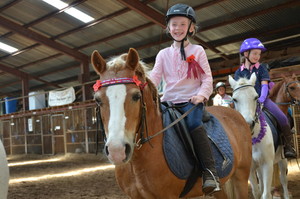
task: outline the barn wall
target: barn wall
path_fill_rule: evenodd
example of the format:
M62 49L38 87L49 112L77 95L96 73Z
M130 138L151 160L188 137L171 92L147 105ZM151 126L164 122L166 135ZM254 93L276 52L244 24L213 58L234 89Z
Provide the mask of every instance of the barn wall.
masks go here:
M72 108L61 111L52 111L51 113L43 114L38 114L38 111L22 117L16 114L11 116L11 118L0 119L0 137L3 141L7 154L48 154L71 153L78 153L82 152L89 153L95 153L96 145L95 139L96 135L96 123L95 106L91 106L89 107L83 107L74 109ZM100 136L100 145L103 140Z

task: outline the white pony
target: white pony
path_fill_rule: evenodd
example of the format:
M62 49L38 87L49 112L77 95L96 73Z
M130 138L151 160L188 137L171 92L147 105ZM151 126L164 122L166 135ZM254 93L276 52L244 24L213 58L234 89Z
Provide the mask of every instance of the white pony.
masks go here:
M240 112L250 126L252 133L252 161L250 177L249 177L252 189L252 192L255 199L272 199L271 190L271 186L273 174L273 164L278 163L280 170L280 180L283 187L284 195L284 199L289 199L289 196L287 186L287 160L283 158L283 147L279 145L275 153L274 148L274 143L271 130L269 126L261 115L261 107L257 104L258 95L254 87L256 80L256 76L254 72L249 79L245 78L240 78L237 82L229 75L229 82L233 91L233 98L236 110Z
M8 192L9 178L9 173L8 162L7 162L5 150L1 140L0 138L0 199L6 199L7 197Z

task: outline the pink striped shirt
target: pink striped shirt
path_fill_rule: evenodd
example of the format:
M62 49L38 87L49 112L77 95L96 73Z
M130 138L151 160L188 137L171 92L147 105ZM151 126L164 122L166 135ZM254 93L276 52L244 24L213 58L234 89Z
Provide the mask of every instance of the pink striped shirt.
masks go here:
M186 57L193 55L195 56L195 61L197 61L205 73L206 74L198 74L198 79L195 79L192 74L192 78L187 79L188 62L181 59L180 48L172 46L163 49L158 53L153 70L150 74L150 78L156 86L160 83L162 78L164 79L166 83L162 98L162 101L170 101L174 103L178 103L187 102L194 96L203 96L208 100L213 91L212 76L210 67L207 58L206 54L202 46L198 45L188 44L185 48Z

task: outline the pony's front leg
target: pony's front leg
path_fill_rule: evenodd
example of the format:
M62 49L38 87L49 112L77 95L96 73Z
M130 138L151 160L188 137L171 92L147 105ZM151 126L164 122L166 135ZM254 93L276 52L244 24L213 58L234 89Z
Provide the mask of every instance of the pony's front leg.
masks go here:
M256 164L252 162L252 165L250 174L249 178L252 190L252 192L254 199L260 199L261 193L261 192L258 186L258 182L256 172L256 167L253 165Z
M287 170L287 159L283 159L279 161L278 164L280 172L280 181L283 188L283 195L284 199L288 199L290 198L289 196L288 187Z
M266 161L265 164L261 165L261 167L259 167L258 172L259 183L260 185L262 196L261 194L261 199L270 199L272 198L271 189L271 184L273 176L273 161Z

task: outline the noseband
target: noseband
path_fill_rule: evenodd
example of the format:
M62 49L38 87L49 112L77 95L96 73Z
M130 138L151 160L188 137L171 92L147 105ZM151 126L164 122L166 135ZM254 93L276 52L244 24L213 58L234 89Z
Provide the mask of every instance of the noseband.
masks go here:
M141 114L141 118L138 130L136 131L136 140L138 136L138 132L140 132L140 138L141 140L144 136L144 126L146 130L147 135L148 134L147 125L145 121L146 121L146 106L144 102L143 91L143 90L148 83L143 83L139 80L137 76L133 76L133 78L114 78L107 80L102 80L104 81L97 80L95 84L93 85L94 91L95 92L97 92L102 87L108 87L113 85L122 84L133 84L137 85L140 89L141 93L141 110L142 110ZM102 136L104 140L105 143L106 141L106 136L102 120L100 106L99 102L96 101L97 106L96 111L96 155L98 151L99 137L99 129L101 132Z

